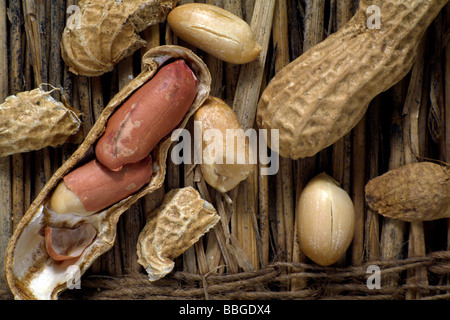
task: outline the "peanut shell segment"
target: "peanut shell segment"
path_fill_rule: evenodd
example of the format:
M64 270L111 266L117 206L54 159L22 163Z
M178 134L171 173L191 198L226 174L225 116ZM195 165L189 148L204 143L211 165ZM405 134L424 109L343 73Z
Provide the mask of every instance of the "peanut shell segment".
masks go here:
M87 1L82 0L77 4L81 11L73 16L74 24L66 26L62 36L61 49L62 56L70 71L76 74L88 76L98 76L104 73L111 71L118 62L146 44L145 41L137 34L150 26L165 20L169 12L176 4L178 0L124 0L118 1L96 0Z
M161 188L165 180L167 156L173 142L170 136L164 138L155 148L152 152L153 171L151 179L143 188L124 199L95 214L80 217L72 214L55 215L47 209L47 205L53 192L66 174L92 159L92 148L103 133L109 118L123 102L156 74L157 70L168 61L179 59L184 59L199 80L197 96L177 129L181 129L185 127L190 118L206 99L210 92L211 80L210 72L204 62L190 50L179 46L166 45L152 48L142 57L142 72L132 80L110 100L87 135L74 153L55 172L38 194L17 225L10 239L5 255L5 276L9 287L15 299L57 299L59 294L67 288L67 280L82 276L97 258L112 248L116 237L117 223L120 216L141 198ZM80 258L70 264L52 261L45 250L43 226L67 228L74 228L82 223L92 223L98 233L95 239L85 250Z
M45 91L39 88L29 91L21 92L16 95L9 96L4 103L0 105L0 157L6 156L18 153L38 150L47 147L56 147L68 142L70 138L78 132L81 125L81 122L76 112L69 107L56 100L50 95L51 91Z
M162 205L150 214L149 219L144 228L139 235L137 247L138 261L146 270L150 281L156 281L171 272L174 267L174 259L180 255L200 239L206 233L217 224L220 218L215 209L211 204L202 199L197 191L192 187L170 190L164 197Z

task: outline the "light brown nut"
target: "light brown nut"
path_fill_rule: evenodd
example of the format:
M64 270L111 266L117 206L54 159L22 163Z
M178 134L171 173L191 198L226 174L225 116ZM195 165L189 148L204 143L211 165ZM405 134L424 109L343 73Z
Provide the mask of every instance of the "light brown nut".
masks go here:
M213 5L198 3L189 3L174 8L168 15L167 20L171 28L178 37L190 44L202 50L223 61L235 64L242 64L250 62L257 58L262 49L261 45L257 43L255 36L249 25L245 21L226 10Z
M348 248L352 240L354 232L355 216L353 203L348 194L342 189L338 185L331 177L324 173L315 177L307 184L302 192L298 202L297 212L299 239L301 248L305 255L318 264L324 266L330 265L338 261Z
M384 216L405 221L426 221L450 217L450 172L448 168L431 162L422 162L409 164L387 172L380 176L373 179L368 182L365 188L365 196L368 206L373 210Z
M101 0L79 0L78 5L80 10L70 17L72 22L64 30L61 43L62 56L70 71L76 74L88 76L97 76L110 71L119 61L128 56L141 47L145 45L145 41L137 34L150 26L165 20L169 12L176 4L178 0L123 0L119 1Z
M51 95L51 91L45 91L40 88L30 91L22 92L7 98L4 103L0 105L0 157L18 153L32 151L41 149L45 147L56 147L65 143L78 132L81 124L76 112L61 102L55 100Z
M206 233L217 224L220 218L215 209L211 204L201 198L198 192L192 187L170 190L164 197L162 205L150 214L148 221L138 238L137 248L138 262L144 267L148 274L150 281L155 281L165 276L173 270L174 266L174 259L183 253L195 243Z
M150 49L142 58L142 70L140 74L126 85L105 107L90 131L78 148L51 177L30 206L17 225L9 242L5 255L5 276L10 289L16 299L57 299L59 293L67 288L67 283L75 277L81 277L97 258L112 248L115 240L118 220L122 214L141 198L161 188L165 180L168 151L173 142L171 135L164 137L151 152L153 171L150 181L137 191L120 201L95 214L84 216L69 214L55 214L48 209L49 201L54 190L68 173L94 159L93 147L104 132L108 120L116 109L120 107L127 98L153 77L166 62L183 59L194 73L199 82L197 94L189 110L175 130L184 128L189 120L209 95L211 80L210 72L204 62L191 51L183 47L166 45ZM45 249L43 226L73 229L84 223L91 223L97 231L97 235L93 242L87 246L80 257L68 263L59 264L51 259Z
M201 153L202 157L201 169L203 177L209 185L222 192L228 192L249 176L256 166L256 162L252 162L253 155L253 151L234 111L222 100L218 98L210 96L201 107L194 115L194 123L201 125L203 140ZM215 140L221 137L216 135L214 130L219 131L223 141ZM245 161L238 162L238 157Z
M448 0L422 1L400 0L362 0L355 16L342 28L306 52L275 75L263 93L257 109L257 123L260 129L279 129L279 154L284 157L295 159L309 157L334 143L354 128L364 115L371 100L377 95L393 86L407 74L413 65L421 39L428 27ZM370 5L378 6L382 18L380 29L368 28L372 10L367 10Z

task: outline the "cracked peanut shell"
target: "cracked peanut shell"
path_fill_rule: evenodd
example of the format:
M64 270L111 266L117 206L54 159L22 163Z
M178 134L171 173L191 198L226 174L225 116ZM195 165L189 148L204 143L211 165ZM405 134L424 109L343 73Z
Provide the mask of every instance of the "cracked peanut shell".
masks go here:
M51 95L51 91L45 91L39 88L29 91L21 92L16 95L9 96L4 103L0 105L0 157L6 156L19 153L38 150L47 147L56 147L65 143L78 132L81 125L81 122L76 112L68 106L54 99Z
M81 0L77 3L80 10L80 14L76 14L71 18L76 22L65 27L61 42L61 50L62 56L70 71L76 74L87 76L98 76L104 73L111 71L116 64L125 57L129 56L138 49L145 45L145 41L137 34L150 26L164 21L170 11L176 4L178 0L117 0L113 1L99 0Z
M182 254L202 237L206 233L217 224L220 218L215 209L211 204L201 198L200 194L192 187L170 190L164 197L162 205L151 213L148 221L138 238L137 249L138 261L145 269L148 275L150 281L155 281L165 276L173 270L175 264L173 260Z

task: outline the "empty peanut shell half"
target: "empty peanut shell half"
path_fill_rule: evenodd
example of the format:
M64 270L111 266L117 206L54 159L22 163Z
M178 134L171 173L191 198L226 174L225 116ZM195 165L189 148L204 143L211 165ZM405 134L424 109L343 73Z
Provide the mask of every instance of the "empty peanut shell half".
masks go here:
M165 20L169 12L176 4L178 0L126 0L118 1L96 0L87 1L79 0L77 9L69 18L62 36L61 46L63 59L72 73L88 76L97 76L112 70L117 63L124 58L131 55L135 51L145 45L145 41L137 34L150 26Z
M45 91L40 88L19 93L8 97L3 104L0 105L0 157L6 156L18 153L38 150L48 146L55 147L61 145L68 141L70 137L76 134L81 126L81 122L77 115L71 108L56 100L51 95L51 91Z
M148 222L140 234L137 245L138 262L144 267L148 274L150 281L155 281L165 276L173 270L174 266L174 259L180 255L200 239L206 233L217 224L220 218L215 209L211 204L201 198L198 192L192 187L171 190L165 196L162 205L150 214Z

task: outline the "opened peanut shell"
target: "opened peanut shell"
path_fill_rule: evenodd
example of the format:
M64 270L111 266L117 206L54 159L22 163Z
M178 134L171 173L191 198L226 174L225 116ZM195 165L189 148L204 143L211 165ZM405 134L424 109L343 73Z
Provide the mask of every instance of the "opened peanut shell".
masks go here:
M153 164L152 176L149 183L136 192L99 212L87 216L71 214L55 214L48 207L49 200L54 190L66 174L91 160L94 154L92 151L94 146L103 133L108 120L117 108L122 105L124 101L149 80L153 78L156 73L164 64L177 59L183 59L194 73L199 82L197 95L189 110L177 128L184 128L189 119L205 100L209 94L211 79L210 73L203 61L188 49L176 46L161 46L149 50L142 58L142 72L118 93L108 104L80 146L64 164L53 175L35 199L17 226L10 240L5 256L5 272L7 282L16 299L57 299L59 293L67 288L69 280L76 276L80 277L98 257L110 249L114 244L116 233L116 225L121 214L142 197L153 192L162 186L165 178L167 153L172 142L170 134L162 139L151 153ZM51 259L45 250L44 237L45 227L73 229L83 224L91 224L95 229L97 233L94 241L85 248L80 256L74 259L57 262Z

